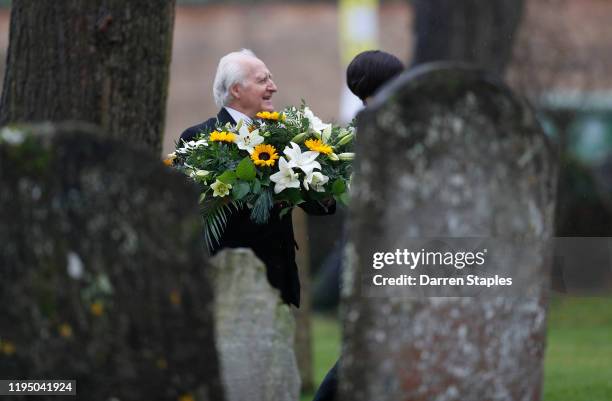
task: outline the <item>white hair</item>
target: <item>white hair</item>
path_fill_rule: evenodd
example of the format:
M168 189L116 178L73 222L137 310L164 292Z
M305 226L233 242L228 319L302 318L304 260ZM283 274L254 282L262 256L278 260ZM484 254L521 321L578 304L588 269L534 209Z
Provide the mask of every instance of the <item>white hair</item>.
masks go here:
M213 86L213 93L215 102L218 107L226 106L232 99L231 98L230 88L237 83L243 83L246 72L241 61L248 57L257 58L253 51L246 49L229 53L221 58L218 65Z

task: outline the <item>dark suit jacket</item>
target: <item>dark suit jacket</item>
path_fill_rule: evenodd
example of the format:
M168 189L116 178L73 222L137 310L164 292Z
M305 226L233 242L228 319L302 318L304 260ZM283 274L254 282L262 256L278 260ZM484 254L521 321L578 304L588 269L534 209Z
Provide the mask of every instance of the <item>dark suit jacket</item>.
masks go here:
M193 139L197 135L202 132L208 133L213 131L216 127L217 124L224 125L228 123L237 124L233 119L229 113L225 108L221 108L216 118L214 117L207 120L199 124L188 128L182 133L180 138L186 142Z
M295 262L295 251L297 244L294 238L291 214L287 213L281 219L279 215L282 208L278 205L274 205L268 223L261 225L256 224L250 220L250 210L246 207L231 214L219 245L213 250L213 254L223 248L247 247L252 249L257 256L265 263L268 279L271 285L280 290L282 301L299 307L300 299L300 286L297 266ZM181 139L189 141L202 131L209 132L215 129L217 123L223 125L229 122L235 124L229 113L223 107L216 117L189 128L182 133ZM326 208L317 201L309 201L300 205L307 213L317 215L333 214L335 210L335 203Z

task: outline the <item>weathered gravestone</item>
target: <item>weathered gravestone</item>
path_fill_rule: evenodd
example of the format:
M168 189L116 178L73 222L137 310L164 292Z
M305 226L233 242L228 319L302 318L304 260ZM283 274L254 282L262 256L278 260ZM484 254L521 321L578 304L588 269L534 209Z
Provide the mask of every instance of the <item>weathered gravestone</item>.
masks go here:
M212 267L210 271L215 295L215 324L217 347L227 399L231 401L291 401L299 399L300 387L300 377L294 352L294 339L295 323L294 318L288 306L282 302L278 290L271 287L267 279L265 266L250 249L225 249L210 260Z
M0 131L0 347L0 378L5 379L76 379L78 398L88 400L199 400L219 401L224 399L214 342L211 290L207 281L196 190L150 154L133 150L116 141L108 141L92 133L94 128L74 123L61 125L40 125ZM51 396L36 399L55 399Z
M555 178L554 153L540 129L531 110L500 83L478 71L458 65L437 64L406 73L380 94L372 105L359 116L355 186L351 206L351 227L344 286L344 349L341 364L340 398L345 401L452 400L472 401L491 400L523 401L540 399L541 392L548 281L548 249L545 239L552 237ZM372 286L373 253L403 250L416 243L428 245L427 238L445 238L447 250L457 250L453 242L473 238L505 249L488 249L497 257L492 262L519 281L513 291L497 296L494 288L481 288L472 298L454 288L422 289L422 294L408 286ZM420 266L410 271L393 258L393 267L387 266L376 272L386 272L387 276L412 275L418 280L421 274L445 267ZM466 267L462 271L477 271L476 275L489 276L485 267ZM452 267L447 272L447 276L458 277L460 271Z

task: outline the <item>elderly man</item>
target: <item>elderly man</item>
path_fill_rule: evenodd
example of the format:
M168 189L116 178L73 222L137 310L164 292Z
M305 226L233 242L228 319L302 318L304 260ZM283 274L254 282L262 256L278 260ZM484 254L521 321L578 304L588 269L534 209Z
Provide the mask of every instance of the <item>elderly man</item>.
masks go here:
M252 51L244 49L237 52L232 52L221 58L217 70L213 86L214 102L221 108L216 118L211 118L200 124L189 128L182 133L181 139L185 141L191 140L195 136L201 132L210 132L214 130L217 124L223 125L227 123L236 124L241 118L246 124L253 120L259 111L273 111L273 105L271 99L277 88L267 67Z
M217 116L184 131L180 138L186 142L201 132L209 133L218 125L235 124L241 120L245 123L250 123L259 111L273 111L272 97L277 88L266 65L249 50L244 49L240 51L230 53L220 59L214 82L213 91L216 104L221 108ZM223 248L245 247L251 249L265 263L269 282L280 290L282 301L299 307L300 297L300 286L295 256L296 243L294 239L291 214L280 217L281 204L273 207L268 223L261 225L255 224L250 218L250 210L246 207L231 214L219 245L213 249L213 254ZM308 213L317 215L332 214L335 210L335 204L332 200L324 205L316 201L309 201L299 205Z

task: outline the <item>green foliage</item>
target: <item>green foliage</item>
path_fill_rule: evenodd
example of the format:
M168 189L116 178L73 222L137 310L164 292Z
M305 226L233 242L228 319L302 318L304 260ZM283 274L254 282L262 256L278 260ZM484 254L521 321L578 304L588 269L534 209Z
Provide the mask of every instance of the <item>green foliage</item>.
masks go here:
M280 193L277 199L281 201L285 201L292 205L297 205L304 202L304 199L300 190L296 188L289 188Z
M205 242L209 251L212 251L216 245L220 245L220 240L227 224L228 215L233 211L238 211L242 204L238 201L233 200L228 202L226 198L207 198L201 205L201 213L204 218L205 227L204 234Z
M345 182L341 179L337 179L333 182L332 187L332 193L335 195L340 195L345 192L346 188L346 186Z
M233 185L232 190L232 195L234 199L238 200L242 200L250 191L250 186L248 182L240 181L238 181Z
M260 194L260 193L262 189L261 181L258 179L256 179L252 181L252 192L257 195Z
M335 195L334 198L336 201L345 206L347 206L349 205L350 197L348 193L349 192L345 192L339 195Z
M226 184L232 184L236 181L237 177L237 175L234 171L228 170L223 173L217 177L217 181L218 180Z
M258 224L262 224L266 223L269 219L270 215L270 211L273 206L273 195L272 188L267 188L263 190L257 198L253 206L250 216L252 220Z
M256 176L256 171L255 166L250 157L247 156L239 163L236 169L236 176L242 180L249 181L253 181Z

